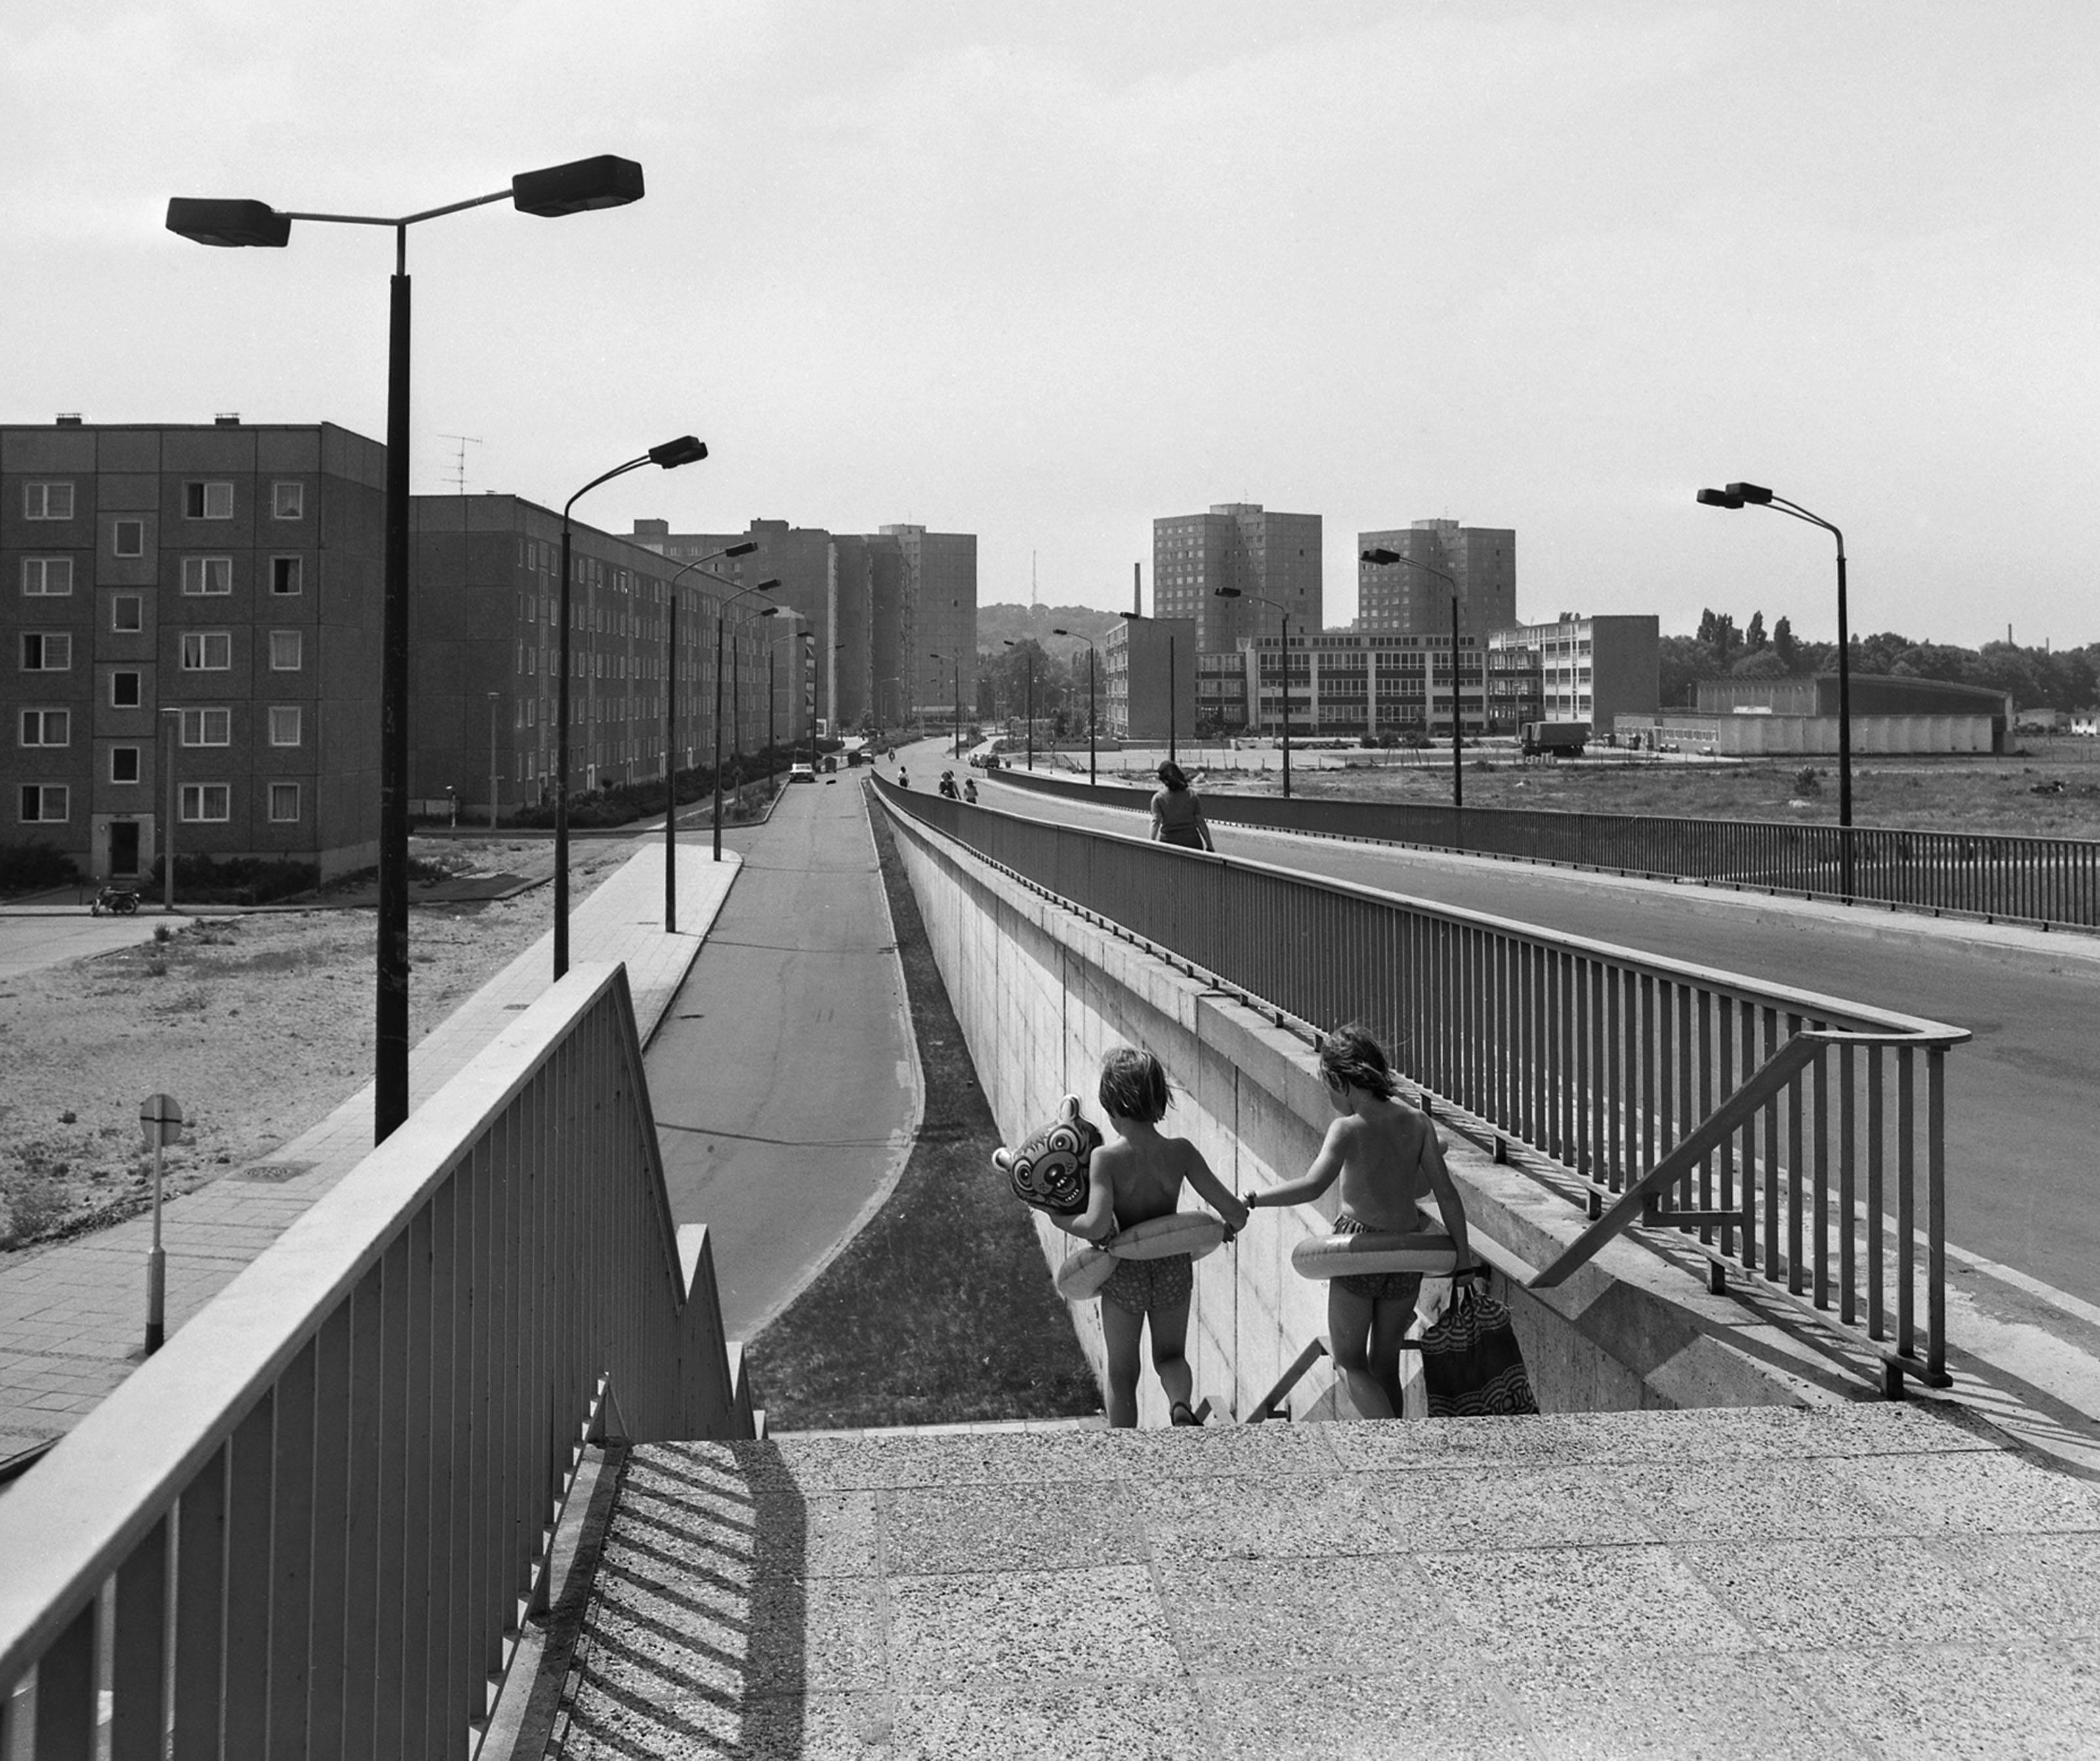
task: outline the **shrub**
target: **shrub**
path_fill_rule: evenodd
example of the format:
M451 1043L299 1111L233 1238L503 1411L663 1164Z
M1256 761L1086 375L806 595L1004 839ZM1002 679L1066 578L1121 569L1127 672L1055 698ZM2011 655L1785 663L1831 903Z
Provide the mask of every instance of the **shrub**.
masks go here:
M77 883L82 876L72 859L48 843L38 841L21 844L0 844L0 896L45 891Z
M1795 795L1809 796L1820 794L1821 790L1820 774L1816 768L1811 765L1804 765L1797 771L1793 780L1793 786Z
M315 890L320 883L319 865L283 859L246 857L215 859L207 855L177 854L174 887L179 900L193 904L260 904ZM160 887L161 863L157 858L153 873L142 890L151 892Z

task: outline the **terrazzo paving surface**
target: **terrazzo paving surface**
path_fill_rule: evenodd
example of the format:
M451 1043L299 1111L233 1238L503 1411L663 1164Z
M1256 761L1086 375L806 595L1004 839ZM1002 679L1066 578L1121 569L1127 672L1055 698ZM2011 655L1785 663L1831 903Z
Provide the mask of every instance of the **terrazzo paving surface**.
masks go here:
M1990 1428L1945 1408L1865 1404L1820 1411L1781 1408L1154 1431L873 1433L637 1447L629 1455L553 1751L572 1761L615 1757L1897 1757L2100 1755L2100 1486L2004 1449Z

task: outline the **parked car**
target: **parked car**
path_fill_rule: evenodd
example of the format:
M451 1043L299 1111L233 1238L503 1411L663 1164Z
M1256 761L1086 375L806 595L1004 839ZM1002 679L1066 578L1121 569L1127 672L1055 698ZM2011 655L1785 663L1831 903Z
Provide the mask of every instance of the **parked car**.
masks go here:
M788 779L790 783L815 783L816 777L812 765L805 762L797 762L791 764Z

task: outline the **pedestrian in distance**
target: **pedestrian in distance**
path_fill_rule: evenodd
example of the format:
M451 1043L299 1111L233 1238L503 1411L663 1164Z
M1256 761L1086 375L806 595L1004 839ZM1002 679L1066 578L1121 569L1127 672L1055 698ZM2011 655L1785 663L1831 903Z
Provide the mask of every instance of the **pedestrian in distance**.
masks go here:
M910 786L907 773L900 762L898 777L898 782L900 788L908 789Z
M1418 1200L1433 1193L1456 1250L1457 1276L1475 1275L1462 1204L1446 1166L1435 1127L1425 1115L1397 1098L1397 1082L1383 1048L1368 1032L1352 1024L1324 1037L1318 1064L1335 1117L1307 1175L1298 1180L1242 1195L1248 1208L1293 1206L1312 1202L1340 1178L1340 1208L1334 1225L1336 1234L1419 1231ZM1357 1411L1366 1418L1395 1417L1401 1414L1400 1346L1414 1320L1423 1277L1419 1272L1336 1276L1329 1282L1330 1348Z
M964 799L969 803L976 803L977 798L977 790L974 778L966 778L964 784Z
M1215 849L1200 802L1181 768L1171 759L1161 762L1156 773L1162 787L1151 797L1151 840L1207 851Z
M943 773L939 785L939 791L942 795L951 799L960 799L953 773L951 769Z
M1175 1213L1185 1182L1218 1212L1231 1236L1247 1221L1247 1209L1214 1174L1200 1151L1186 1139L1165 1135L1158 1127L1171 1103L1166 1072L1156 1056L1139 1049L1117 1046L1104 1057L1097 1094L1115 1137L1093 1151L1089 1164L1090 1184L1087 1208L1061 1225L1070 1233L1096 1243L1139 1222ZM1193 1374L1184 1354L1193 1283L1192 1257L1185 1253L1158 1259L1121 1261L1100 1293L1109 1382L1108 1420L1113 1428L1136 1428L1141 1335L1149 1326L1154 1367L1170 1402L1171 1424L1193 1426Z

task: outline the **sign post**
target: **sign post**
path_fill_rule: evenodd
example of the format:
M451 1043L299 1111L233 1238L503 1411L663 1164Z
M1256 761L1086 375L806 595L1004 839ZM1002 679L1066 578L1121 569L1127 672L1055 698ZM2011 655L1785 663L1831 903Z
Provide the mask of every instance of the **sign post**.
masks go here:
M143 1352L150 1357L165 1343L165 1254L161 1236L163 1145L177 1138L184 1118L179 1103L165 1094L154 1094L142 1103L139 1111L143 1137L153 1152L152 1245L148 1261L148 1312Z

